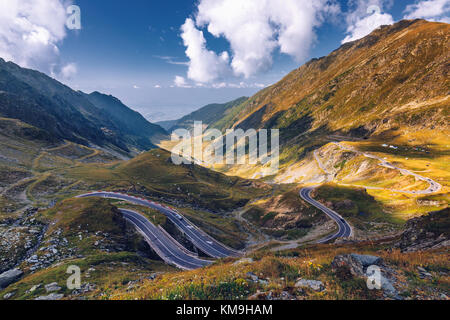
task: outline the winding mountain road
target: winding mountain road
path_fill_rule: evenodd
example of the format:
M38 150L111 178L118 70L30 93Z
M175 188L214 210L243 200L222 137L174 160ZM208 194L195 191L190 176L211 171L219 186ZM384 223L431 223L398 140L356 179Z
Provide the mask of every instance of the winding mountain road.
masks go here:
M408 170L397 167L384 159L368 153L361 152L350 147L345 146L338 142L331 142L341 149L359 154L369 158L379 160L381 166L391 169L398 170L403 174L413 176L417 179L428 183L429 187L425 190L412 191L396 190L387 189L375 187L368 187L364 186L365 189L379 190L387 190L398 193L413 194L420 194L425 195L438 192L443 188L440 184L430 178L424 177ZM349 223L336 212L325 206L312 198L311 195L312 190L317 187L308 187L300 190L300 197L307 202L319 209L336 222L340 230L335 234L320 240L316 243L326 243L338 238L343 238L352 237L353 231ZM314 157L320 169L327 174L327 181L331 180L332 173L327 170L320 158L317 149L314 152Z
M326 237L317 241L320 244L329 242L338 238L347 238L352 236L353 232L351 227L349 223L344 219L336 212L325 206L311 197L311 193L316 187L308 187L300 190L300 197L305 201L309 203L323 212L329 217L336 222L339 228L338 232L332 235Z
M333 144L344 150L356 153L364 156L368 158L374 159L380 161L379 165L387 168L400 171L404 175L409 175L413 176L417 179L425 182L429 184L428 188L424 190L412 191L397 190L387 189L376 187L363 187L367 189L378 190L388 190L392 192L399 193L410 194L427 195L432 194L438 192L442 189L442 185L435 181L430 178L425 177L417 174L409 170L397 167L385 159L379 157L368 153L362 152L350 147L343 145L338 142L333 142ZM320 161L319 164L320 167Z
M124 201L157 210L167 216L167 217L193 244L197 248L209 256L213 258L237 257L242 255L242 253L236 250L230 248L216 240L200 229L174 209L158 203L141 198L114 192L99 191L77 196L77 198L96 197L115 199Z
M119 209L122 213L125 219L132 223L143 236L146 241L150 246L166 263L177 267L184 270L190 270L200 268L208 265L212 263L211 261L200 259L194 254L183 248L181 244L180 244L163 232L147 219L137 212L126 209Z

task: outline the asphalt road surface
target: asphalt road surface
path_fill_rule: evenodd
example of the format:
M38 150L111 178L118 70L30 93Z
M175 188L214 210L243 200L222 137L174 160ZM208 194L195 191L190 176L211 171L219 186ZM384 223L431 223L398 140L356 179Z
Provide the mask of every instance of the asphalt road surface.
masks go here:
M155 209L167 216L172 223L182 232L186 235L193 244L200 250L207 255L214 258L237 257L243 254L226 246L213 238L197 227L174 209L148 200L120 193L99 191L78 196L79 198L90 197L99 197L122 200L139 205Z
M352 229L348 222L343 219L339 214L325 206L311 197L311 193L314 187L307 187L309 188L304 188L300 190L300 197L307 202L319 209L337 223L339 229L337 233L326 237L316 242L319 243L325 243L330 242L338 238L349 238L352 234Z
M132 223L144 237L147 242L150 246L167 264L173 265L181 269L190 270L200 268L208 265L213 262L200 259L193 254L189 254L187 250L182 250L180 244L173 239L169 237L142 215L135 211L124 209L119 209L122 213L125 219Z

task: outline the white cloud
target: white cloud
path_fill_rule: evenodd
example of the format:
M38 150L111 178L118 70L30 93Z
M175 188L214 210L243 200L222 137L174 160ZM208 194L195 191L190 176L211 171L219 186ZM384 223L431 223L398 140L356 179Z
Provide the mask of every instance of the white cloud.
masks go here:
M228 82L227 87L232 88L262 88L266 87L266 85L259 83L249 83L241 82L237 84L235 83L229 83Z
M250 83L241 81L240 83L222 81L220 82L203 83L199 82L195 83L191 83L185 78L181 76L175 76L173 83L169 88L179 88L202 89L226 89L224 88L233 89L242 89L255 88L260 89L266 87L266 85L259 83ZM155 88L162 88L158 84Z
M168 63L168 64L177 65L184 65L188 66L189 64L189 62L179 61L178 62L176 57L168 56L159 56L155 55L154 57L162 60Z
M379 27L383 25L390 25L394 23L392 15L382 12L384 6L389 7L392 5L392 1L380 0L373 0L369 1L365 0L359 0L355 1L350 1L350 6L354 7L354 11L350 12L347 16L347 35L341 43L346 43L360 39L366 36Z
M0 56L8 61L12 61L24 67L34 68L49 74L65 75L73 76L73 71L77 68L72 64L63 66L59 59L59 50L58 45L66 36L65 24L67 19L66 12L66 5L70 5L69 1L55 0L0 0ZM58 73L54 70L60 70Z
M284 0L281 6L279 0L200 0L195 20L187 19L183 29L182 37L188 49L187 55L191 61L188 75L190 79L200 82L210 82L223 76L227 71L228 54L224 52L219 55L206 49L206 42L201 28L206 28L210 34L216 37L223 37L229 42L232 56L231 67L236 75L248 78L256 73L269 69L272 64L272 55L277 48L283 53L287 54L300 61L306 57L311 46L315 39L314 28L321 25L325 15L335 14L339 11L339 7L334 1L328 0Z
M70 80L76 75L78 71L77 66L75 63L70 63L66 65L61 69L61 72L59 76L63 78L65 80Z
M154 86L154 88L159 89L161 88L161 85L158 84Z
M191 88L190 84L189 86L185 78L181 76L176 76L174 80L174 84L176 87L183 88Z
M229 59L228 53L224 52L218 56L215 52L206 49L206 41L202 31L197 29L193 20L189 18L184 22L186 23L181 28L182 32L181 36L187 49L186 50L186 55L190 60L189 64L188 77L197 82L210 82L216 79L226 72Z
M227 83L223 82L219 82L221 83L216 83L212 85L213 88L218 89L225 88L227 87Z
M438 21L443 22L450 23L450 0L427 0L423 1L420 1L414 4L408 5L405 10L405 19L426 19L432 21Z
M133 85L133 88L135 89L139 89L141 88L137 85Z
M216 89L229 88L239 89L246 88L264 88L265 86L264 84L256 83L247 83L243 82L237 83L233 83L222 82L218 83L215 83L210 86L211 87ZM201 85L201 87L207 87L209 86Z

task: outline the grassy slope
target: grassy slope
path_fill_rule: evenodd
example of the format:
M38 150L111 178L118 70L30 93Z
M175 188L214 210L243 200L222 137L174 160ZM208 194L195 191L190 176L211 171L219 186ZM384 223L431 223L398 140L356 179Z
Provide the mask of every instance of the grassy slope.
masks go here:
M182 128L190 130L192 128L194 121L202 121L203 124L211 127L212 128L217 128L217 122L228 116L233 110L243 104L249 98L245 97L242 97L235 100L222 104L211 104L204 107L182 118L177 121L172 125L171 130L172 131L179 128Z
M0 115L7 117L19 119L46 131L57 137L88 146L93 144L108 148L127 156L136 154L143 150L148 150L154 147L150 139L167 133L162 128L147 121L138 113L133 111L115 98L97 93L90 95L75 91L42 73L33 70L22 68L11 62L6 62L0 58Z
M98 271L90 273L88 281L98 284L95 292L105 292L116 286L122 286L130 279L136 279L154 270L160 271L168 269L162 263L143 260L133 252L111 253L99 252L94 245L96 237L83 237L82 242L77 239L79 230L94 232L94 229L101 229L119 242L123 230L116 223L118 218L115 209L109 203L114 201L94 200L64 200L77 194L98 189L120 190L147 196L163 203L172 202L182 205L179 210L218 239L231 246L242 248L245 239L233 218L224 217L196 208L201 207L208 210L219 212L231 210L244 204L254 196L267 194L271 189L262 184L229 177L194 166L174 166L168 161L169 155L161 150L144 154L129 162L117 161L100 151L69 143L54 142L50 143L21 138L7 132L16 130L22 126L29 128L21 122L3 119L10 127L2 132L2 151L13 145L15 151L3 154L8 157L3 166L2 186L6 188L29 176L33 179L21 189L27 196L27 201L18 207L28 204L44 205L53 200L62 201L54 208L39 214L41 219L51 224L48 235L59 228L64 229L63 236L74 245L88 258L63 260L59 266L52 266L27 276L16 285L8 288L8 292L17 291L15 298L31 298L45 293L41 289L32 294L26 292L31 286L41 283L46 284L55 280L63 287L64 292L69 293L61 282L65 277L65 267L70 264L80 265L85 273L91 267ZM127 204L117 203L121 207L128 207L140 211L157 224L166 225L166 218L155 211ZM18 203L13 193L9 192L9 197L1 197L2 201ZM2 212L2 219L13 216ZM122 262L129 264L129 267L122 267ZM20 210L14 217L21 217Z
M304 236L316 226L322 224L326 221L326 217L320 212L303 201L299 196L299 188L290 186L283 188L278 192L272 196L267 198L255 201L248 206L242 216L262 231L279 239L288 240L298 239Z
M226 116L213 125L223 130L231 127L252 128L280 128L282 145L280 159L281 169L276 177L266 177L282 183L320 183L326 181L325 173L318 167L312 150L323 149L322 161L329 161L331 171L337 171L334 182L362 187L367 186L401 190L419 190L427 188L427 184L393 170L380 167L377 161L333 151L327 145L332 141L353 141L352 145L360 150L373 153L409 170L420 172L445 186L440 194L425 197L397 194L387 191L368 190L385 211L385 220L405 220L413 216L448 206L449 158L448 97L449 82L448 77L449 43L449 24L420 21L403 21L392 26L381 28L365 38L342 46L326 57L314 59L291 73L278 83L261 91L244 103L231 109ZM261 166L243 165L213 167L218 171L247 178L255 177L265 169ZM382 147L385 143L399 146L398 151Z
M432 195L413 195L394 193L387 190L368 190L367 192L372 196L382 205L392 218L404 221L418 215L432 211L437 211L447 207L450 202L449 193L450 182L448 159L448 149L444 143L449 143L448 137L440 137L438 132L435 132L436 139L440 139L439 144L431 142L424 143L424 137L420 138L412 134L406 142L402 136L390 142L399 149L395 150L381 146L387 142L382 140L352 142L348 144L361 151L368 152L381 158L385 158L390 162L401 168L405 168L423 176L428 177L440 183L443 187L440 192ZM380 168L370 175L362 176L356 181L341 181L341 182L357 184L363 186L377 186L391 189L410 190L422 190L427 188L428 184L415 180L410 176L403 176L398 171L382 174L384 169ZM354 172L350 163L344 167L343 171ZM344 172L341 176L345 176Z
M173 300L190 299L194 300L207 299L245 299L258 291L266 293L270 291L276 298L283 290L294 295L301 300L322 300L337 299L352 300L379 299L383 296L378 290L368 290L364 279L354 279L340 278L331 271L330 263L336 255L349 253L372 254L382 257L386 263L397 271L397 279L404 284L400 293L403 297L417 299L428 296L439 297L438 292L448 292L450 283L448 276L444 276L440 272L448 273L450 267L447 255L442 251L402 254L397 251L385 250L392 244L371 242L345 246L333 245L323 245L297 249L279 253L273 253L266 251L257 252L251 255L255 262L234 265L235 260L231 259L217 263L210 267L188 272L169 273L160 276L154 281L143 281L138 287L131 291L119 290L112 292L108 299L166 299ZM311 290L297 290L294 285L297 278L321 280L327 289L322 292L315 292ZM417 266L426 266L433 274L433 280L422 280L418 277ZM262 279L266 279L268 284L254 283L248 279L247 272L252 272Z
M314 191L314 198L329 207L330 207L343 216L348 221L349 221L354 229L355 236L362 239L373 238L377 238L391 234L395 234L401 229L406 221L397 215L392 214L387 206L378 198L374 197L364 189L353 187L346 187L333 184L325 184Z
M64 194L65 188L69 188L77 182L60 176L55 170L67 167L79 165L93 161L101 163L117 160L116 158L102 151L59 140L53 137L44 131L14 119L0 118L0 170L1 174L0 183L0 213L0 220L10 216L17 216L17 210L33 203L44 206L54 197L44 198L53 193L60 193Z
M234 177L229 177L198 166L178 166L170 163L170 153L160 150L155 150L141 155L130 161L109 165L86 165L64 170L63 174L70 178L83 180L94 188L121 189L144 193L150 196L159 197L168 201L177 201L213 211L228 211L244 205L251 199L269 192L270 188L260 183L244 180Z
M55 239L67 239L67 245L55 247L62 253L72 252L70 255L46 268L33 272L29 271L30 264L24 261L19 267L27 273L20 281L7 288L1 296L9 292L15 292L15 299L29 299L46 294L43 287L31 293L27 291L35 285L57 282L62 288L61 293L69 295L73 292L66 287L66 281L68 277L66 270L69 265L75 265L81 268L83 283L89 282L97 288L88 294L100 298L99 294L121 287L131 281L147 277L156 271L169 271L174 269L161 262L141 257L137 252L141 249L140 237L128 230L125 222L117 208L104 199L70 199L62 202L53 208L39 213L36 217L37 221L50 225L39 248L44 248L35 252L40 258L49 252L45 248L50 244L55 243ZM115 250L115 246L122 246L124 250ZM102 244L101 246L95 245L99 240Z
M55 201L67 199L79 194L100 189L120 191L144 196L160 202L176 206L213 236L233 247L242 248L245 240L235 219L223 214L245 205L251 199L270 193L271 188L261 183L223 175L197 166L177 166L170 163L170 153L157 150L145 153L128 162L120 161L102 151L89 148L68 142L50 142L32 138L28 136L23 138L17 133L21 127L34 128L15 120L3 119L0 123L3 127L0 137L1 146L5 160L0 168L5 174L0 181L0 188L4 188L5 194L0 196L1 213L0 221L20 217L22 213L19 209L29 205L44 207ZM161 216L157 215L156 222L161 222ZM145 213L146 208L137 208ZM148 212L152 217L155 212ZM19 184L11 188L14 183Z
M314 130L325 126L332 131L348 131L383 119L384 123L380 130L392 128L399 124L411 126L421 124L431 127L431 125L445 125L444 121L433 115L443 113L448 102L440 101L447 96L449 84L445 69L448 59L449 24L420 21L403 21L392 26L377 30L363 39L344 45L326 57L313 60L291 73L278 83L262 91L249 100L246 107L229 122L226 127L238 126L248 127L254 117L259 119L259 127L267 126L281 128L288 131L293 125L297 127L302 124L300 120L310 118L311 123L304 122L306 130Z

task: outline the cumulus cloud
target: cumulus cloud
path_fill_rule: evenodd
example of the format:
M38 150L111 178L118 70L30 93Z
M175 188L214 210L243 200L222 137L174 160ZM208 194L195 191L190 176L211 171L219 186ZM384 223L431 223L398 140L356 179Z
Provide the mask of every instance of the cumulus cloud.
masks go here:
M183 88L189 88L192 86L188 85L188 84L185 78L181 76L176 76L174 80L174 84L176 87Z
M60 76L64 79L69 80L73 78L77 73L77 65L74 63L70 63L66 65L61 69L61 71Z
M224 52L219 55L212 51L207 49L203 32L196 28L194 21L192 19L188 18L182 28L182 38L186 47L186 55L190 60L189 64L188 77L193 80L199 82L209 82L216 79L227 70L228 66L229 56L227 52Z
M61 77L72 77L76 71L76 66L73 64L64 65L60 62L58 45L66 36L65 24L67 19L66 8L70 3L62 0L2 0L0 3L0 56L8 61L12 61L24 67L37 69L51 75L57 75Z
M269 69L272 64L273 53L277 48L282 53L292 56L299 61L305 58L315 39L314 29L322 24L325 16L335 14L341 10L334 0L319 0L315 1L305 0L284 0L281 6L279 0L200 0L195 20L187 19L183 29L182 37L188 49L187 54L190 60L188 77L198 82L209 82L221 77L227 69L229 55L225 52L219 55L206 49L206 42L202 30L206 28L208 32L217 38L221 37L227 40L230 45L231 53L231 67L235 75L248 78L256 73Z
M381 12L384 7L389 7L392 5L392 1L380 0L359 0L355 1L350 1L349 5L354 11L349 12L346 19L348 27L347 28L347 35L341 43L346 43L360 39L366 36L379 27L383 25L390 25L395 22L391 14Z
M450 23L450 0L427 0L423 1L420 1L414 4L408 5L405 10L405 19L426 19L432 21L438 21L443 22Z

